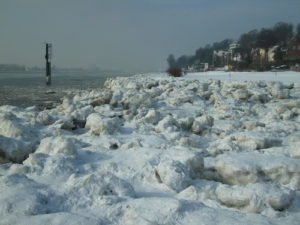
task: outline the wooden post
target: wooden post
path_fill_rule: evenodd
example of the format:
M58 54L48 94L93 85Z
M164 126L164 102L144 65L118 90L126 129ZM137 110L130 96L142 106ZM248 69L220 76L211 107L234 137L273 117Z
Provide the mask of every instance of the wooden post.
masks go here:
M47 43L46 44L46 52L45 56L46 62L46 85L49 86L51 85L51 64L50 60L51 58L51 44Z

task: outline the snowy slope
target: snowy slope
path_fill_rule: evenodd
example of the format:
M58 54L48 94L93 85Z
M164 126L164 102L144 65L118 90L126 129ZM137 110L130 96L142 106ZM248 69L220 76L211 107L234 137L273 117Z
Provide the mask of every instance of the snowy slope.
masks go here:
M9 106L0 106L0 200L0 224L167 224L299 224L300 216L300 92L299 73L286 72L277 75L280 81L271 81L274 74L249 73L245 74L228 74L219 72L218 75L207 74L191 74L179 79L170 78L163 74L153 74L107 80L102 91L82 91L74 96L66 96L61 105L51 110L39 111L34 106L25 109Z

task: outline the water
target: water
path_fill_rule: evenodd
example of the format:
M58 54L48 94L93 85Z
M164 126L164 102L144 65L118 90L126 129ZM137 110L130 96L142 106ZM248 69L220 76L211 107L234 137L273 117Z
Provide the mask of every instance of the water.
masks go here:
M100 73L87 73L83 72L81 73L76 72L72 73L56 73L52 74L52 86L45 86L45 75L41 73L0 73L0 105L12 105L24 107L35 105L44 108L50 107L54 104L59 102L61 97L63 97L68 91L77 90L86 90L99 88L103 87L105 80L115 76L115 75ZM124 76L124 74L118 74L118 76Z

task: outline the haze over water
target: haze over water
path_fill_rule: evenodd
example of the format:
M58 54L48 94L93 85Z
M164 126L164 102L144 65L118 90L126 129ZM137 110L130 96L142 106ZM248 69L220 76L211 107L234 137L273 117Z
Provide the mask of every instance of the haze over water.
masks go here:
M58 73L52 73L52 86L45 86L45 75L42 73L17 73L7 72L5 73L0 73L0 105L4 105L6 104L20 106L25 106L38 105L42 106L49 102L57 102L67 91L78 90L82 90L98 88L102 87L106 79L115 75L87 72Z

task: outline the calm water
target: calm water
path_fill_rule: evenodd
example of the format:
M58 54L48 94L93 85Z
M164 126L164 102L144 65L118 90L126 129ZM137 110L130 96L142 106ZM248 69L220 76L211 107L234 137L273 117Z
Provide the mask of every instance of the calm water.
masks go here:
M0 105L12 105L25 107L29 106L36 105L42 108L59 102L61 97L65 95L67 91L78 90L85 90L99 88L103 87L105 80L114 76L110 74L88 73L57 73L52 75L52 84L50 87L45 85L45 75L41 73L0 73ZM118 76L124 76L124 74L118 74Z

